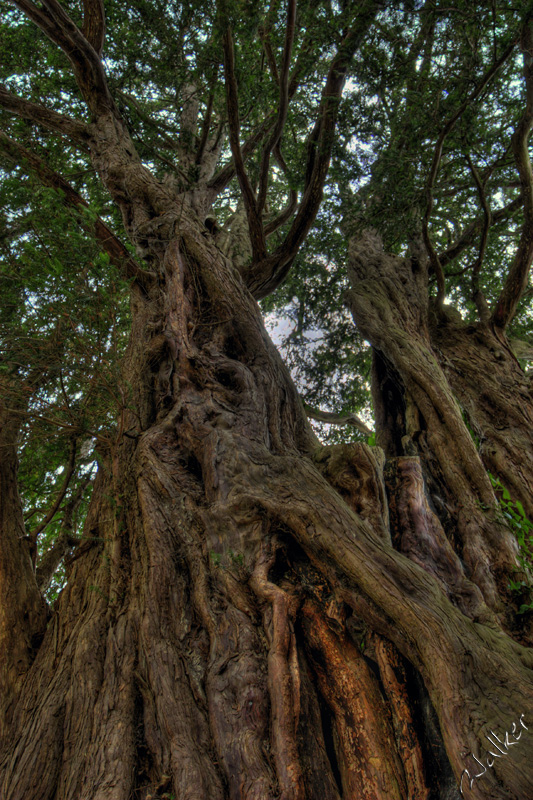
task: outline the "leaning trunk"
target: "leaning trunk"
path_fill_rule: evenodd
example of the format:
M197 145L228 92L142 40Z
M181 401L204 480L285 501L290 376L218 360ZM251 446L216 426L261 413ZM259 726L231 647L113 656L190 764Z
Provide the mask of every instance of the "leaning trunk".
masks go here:
M123 374L130 408L117 445L103 453L82 544L68 568L68 580L34 661L26 673L3 747L0 772L4 800L102 800L173 795L182 798L366 798L453 797L465 768L473 775L472 754L482 757L483 737L490 729L501 735L533 720L532 655L505 634L497 600L498 580L513 555L507 537L495 574L483 562L491 552L493 529L462 533L467 551L479 544L482 569L466 574L424 492L425 454L396 456L392 477L379 450L362 445L323 449L313 436L290 378L264 330L258 309L232 264L206 239L205 231L181 209L179 218L158 219L162 242L151 250L152 265L159 262L161 281L149 290L134 288L132 336ZM526 735L471 788L471 797L521 799L531 794L533 782ZM468 475L479 495L493 501L488 480L476 463ZM400 540L407 534L414 538L411 549Z

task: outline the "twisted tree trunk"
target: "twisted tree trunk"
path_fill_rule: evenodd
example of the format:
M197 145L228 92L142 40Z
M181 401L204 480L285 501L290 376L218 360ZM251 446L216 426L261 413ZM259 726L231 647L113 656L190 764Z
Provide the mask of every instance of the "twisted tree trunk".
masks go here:
M146 193L167 209L147 222L145 209L129 209L130 226L161 275L156 286L134 288L132 334L123 374L131 395L123 437L102 458L85 530L85 544L78 550L36 656L15 688L17 702L4 730L0 772L4 800L125 800L130 797L231 798L457 798L460 779L467 796L522 800L532 793L531 743L533 655L503 631L509 625L498 604L499 582L514 553L508 532L474 503L478 498L494 505L492 490L475 449L452 441L446 466L442 428L433 427L437 418L457 435L464 430L443 377L431 394L422 379L405 390L427 421L419 437L422 457L393 453L387 470L380 450L361 445L323 449L314 438L292 381L264 330L259 311L235 267L221 254L187 206L171 205L148 183ZM456 517L466 571L426 498L422 471L440 465L449 519ZM479 770L471 754L486 761L486 734L519 733L470 788L463 772ZM386 362L402 375L402 347L414 344L397 333L374 344ZM439 368L436 360L424 355L431 377ZM362 282L353 291L369 298ZM9 669L11 653L0 656Z

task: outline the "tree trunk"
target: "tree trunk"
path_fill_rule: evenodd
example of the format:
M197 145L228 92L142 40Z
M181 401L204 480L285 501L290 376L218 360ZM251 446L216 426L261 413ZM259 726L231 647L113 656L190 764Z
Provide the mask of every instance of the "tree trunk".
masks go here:
M529 518L533 520L533 440L531 434L533 427L533 398L530 381L520 366L505 336L498 334L487 325L468 325L446 312L431 315L431 340L440 363L473 431L479 440L479 454L488 471L508 489L513 499L521 502Z
M69 566L67 583L23 682L15 682L16 704L9 718L0 761L1 797L8 800L125 800L129 798L335 800L360 796L368 800L458 797L461 778L467 796L489 800L521 800L532 795L531 741L533 655L506 633L499 592L516 551L508 531L475 503L495 507L491 485L435 357L420 318L412 323L422 332L413 343L387 318L387 341L372 328L374 301L361 282L353 290L367 300L368 337L402 382L407 420L418 414L420 455L387 452L387 469L381 449L359 445L323 449L315 439L289 375L264 329L259 310L234 265L223 256L185 203L169 202L137 165L122 184L142 184L143 205L133 208L120 188L114 189L134 239L160 274L157 286L133 289L133 329L123 375L131 401L116 446L103 453L85 529L85 541ZM486 762L486 735L492 730L505 742L506 733L519 735L469 789L463 772L477 770L472 754ZM454 519L465 569L424 492L426 472L443 491L449 528ZM403 348L426 369L415 385ZM386 262L380 256L374 264L387 287ZM108 185L115 181L112 156L106 168ZM409 422L403 436L416 433Z

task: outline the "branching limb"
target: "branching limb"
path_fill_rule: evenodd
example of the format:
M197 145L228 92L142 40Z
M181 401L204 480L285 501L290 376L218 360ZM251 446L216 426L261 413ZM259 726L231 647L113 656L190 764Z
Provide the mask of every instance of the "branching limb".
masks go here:
M263 138L273 125L275 121L275 114L272 113L266 117L241 148L241 155L244 162L251 155ZM208 186L216 195L223 191L236 174L236 167L235 160L233 160L224 167L209 181Z
M8 111L21 117L41 125L57 133L67 136L78 145L83 145L87 150L87 144L90 139L89 127L81 121L65 116L45 107L18 97L7 90L4 85L0 83L0 105Z
M314 221L321 202L324 183L328 172L338 114L339 105L350 60L358 47L377 13L379 4L373 0L369 0L362 8L353 26L344 37L331 63L323 91L318 117L308 140L308 156L305 187L299 208L290 229L282 243L273 254L261 261L255 259L247 279L248 287L256 299L261 299L271 293L285 278L299 249Z
M287 206L274 218L265 224L265 235L268 237L289 220L296 210L298 202L298 195L295 189L289 188L289 200ZM279 141L274 150L274 155L278 164L286 175L288 171L287 166L280 149Z
M275 10L274 4L272 4L266 16L265 23L259 26L258 34L261 41L268 65L272 74L274 80L279 86L279 76L276 61L270 41L269 35L272 27L272 15Z
M526 87L526 106L523 114L512 137L512 146L521 185L521 199L524 211L524 219L520 239L515 257L493 312L492 321L496 327L504 329L514 316L517 306L526 287L533 256L533 172L528 147L528 142L533 122L533 23L529 19L523 26L521 36L521 44L524 66L523 70Z
M36 578L39 589L44 593L48 588L53 576L62 560L68 552L77 547L84 540L79 538L73 533L74 523L74 516L88 487L93 479L91 475L81 482L73 495L64 506L61 527L58 537L50 548L43 554L36 568Z
M0 131L0 151L16 163L23 166L27 165L43 184L62 192L66 204L79 208L89 208L88 204L63 177L49 168L41 158L7 136L4 132ZM111 262L126 278L133 279L146 291L153 285L156 279L154 274L141 268L122 243L98 216L96 220L90 219L82 221L83 226L93 234L109 257Z
M437 304L442 305L446 294L443 266L434 247L429 234L429 223L434 201L434 187L440 165L445 139L453 129L464 112L480 95L492 78L510 56L516 43L512 42L504 51L500 58L494 62L485 73L480 81L444 126L438 138L426 187L427 204L423 220L422 230L425 244L429 257L431 266L437 278Z
M262 260L266 255L266 241L254 191L245 168L244 158L240 145L240 126L237 83L235 72L235 57L232 31L228 24L223 39L225 79L229 135L231 149L236 172L242 194L247 216L250 238L254 260Z
M111 110L118 114L109 90L103 66L98 53L93 44L101 48L103 43L104 27L103 4L98 0L89 0L84 4L87 23L87 32L93 41L89 41L69 16L57 0L42 0L43 8L39 8L30 0L14 0L15 5L55 44L61 48L73 66L75 77L89 109L94 114Z
M460 237L449 247L439 255L440 262L443 267L447 265L460 255L467 249L473 245L478 234L482 229L484 222L484 217L480 217L472 222L464 231ZM494 225L505 221L521 208L522 204L522 198L518 197L502 209L494 212L491 216L491 224Z
M488 235L492 222L492 217L489 203L486 196L484 183L481 179L479 173L468 154L467 153L466 158L477 188L483 211L483 225L482 229L478 255L476 260L473 265L471 278L472 286L472 298L477 308L480 318L482 322L487 322L490 314L486 299L480 288L479 278L488 239Z
M64 480L55 500L44 518L34 530L29 534L30 548L32 554L35 570L36 561L38 537L52 520L58 511L66 493L75 470L76 462L76 447L77 441L75 437L72 440L68 463L65 474Z
M281 70L279 77L279 98L277 118L273 129L263 149L260 168L259 187L257 205L257 214L261 215L265 206L267 194L270 159L273 150L279 143L286 121L289 103L289 73L295 33L296 11L296 0L288 0L286 31Z
M214 89L212 85L208 99L206 111L202 124L200 139L196 155L196 164L201 164L206 146L208 141L214 98ZM214 72L213 85L216 78L216 69Z
M313 408L304 402L304 408L308 417L316 421L342 426L343 425L351 425L355 427L366 436L371 436L373 432L354 412L346 415L323 411Z

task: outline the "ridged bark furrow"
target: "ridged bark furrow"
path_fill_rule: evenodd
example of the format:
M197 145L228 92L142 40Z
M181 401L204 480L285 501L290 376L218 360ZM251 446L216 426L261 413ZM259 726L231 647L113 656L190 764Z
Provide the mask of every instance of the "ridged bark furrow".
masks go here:
M292 382L263 328L259 312L235 270L196 228L183 226L183 235L165 249L160 289L134 300L133 334L123 373L133 396L127 435L104 457L86 526L86 544L78 551L43 642L22 686L0 767L2 795L7 800L116 800L157 798L288 800L351 797L357 792L367 799L445 797L438 786L443 775L431 772L403 657L419 672L435 710L455 779L459 781L469 751L478 753L484 732L508 730L520 716L533 721L531 687L533 656L507 636L460 569L425 498L422 477L390 485L390 519L382 457L363 445L334 451L321 449L311 432ZM472 796L493 800L521 800L531 794L533 778L525 740L473 787ZM418 564L392 547L390 520L409 531L405 553L419 552ZM374 631L372 648L363 648L354 633L360 623ZM429 554L440 553L440 569L429 570Z

